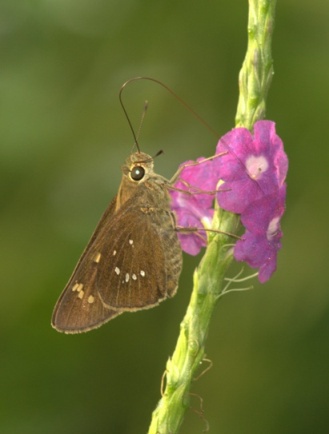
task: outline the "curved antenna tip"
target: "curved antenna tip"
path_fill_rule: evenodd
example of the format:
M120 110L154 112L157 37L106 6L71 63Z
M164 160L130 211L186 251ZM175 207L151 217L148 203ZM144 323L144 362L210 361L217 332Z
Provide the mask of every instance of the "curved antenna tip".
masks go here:
M142 80L146 80L154 82L161 86L177 99L180 104L184 106L195 118L217 137L220 135L196 112L180 97L168 86L161 82L161 81L151 77L145 76L138 76L129 79L125 82L122 85L119 92L119 99L123 110L126 117L134 138L135 144L139 153L140 151L139 145L137 139L138 135L136 135L129 117L125 107L122 100L122 94L125 87L129 84L135 81ZM144 106L144 115L146 111L148 106L148 101L145 101Z

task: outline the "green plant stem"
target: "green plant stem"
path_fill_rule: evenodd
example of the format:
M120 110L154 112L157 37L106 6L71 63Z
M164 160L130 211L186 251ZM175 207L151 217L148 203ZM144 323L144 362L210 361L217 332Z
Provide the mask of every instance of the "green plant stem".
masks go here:
M239 97L236 118L236 126L242 126L251 130L255 121L265 118L266 99L273 75L273 63L271 50L275 11L276 0L249 0L248 33L248 44L246 54L239 76Z
M194 286L188 308L180 327L180 332L174 353L166 364L165 387L162 397L153 413L148 434L177 434L181 425L185 412L189 405L189 391L197 370L205 355L205 343L208 333L210 320L217 302L224 288L224 277L233 258L232 244L232 238L224 234L211 233L206 251L198 267L194 273ZM239 77L239 86L240 92L236 120L236 125L251 129L255 121L263 118L265 111L265 101L273 72L272 68L271 45L275 6L276 0L249 0L248 37L248 44L246 56ZM216 208L213 224L214 229L229 233L237 232L239 218L235 215Z

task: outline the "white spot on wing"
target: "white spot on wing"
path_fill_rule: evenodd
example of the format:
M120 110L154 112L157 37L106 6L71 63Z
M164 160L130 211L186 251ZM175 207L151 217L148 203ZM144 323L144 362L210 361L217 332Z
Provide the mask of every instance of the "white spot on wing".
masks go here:
M89 304L95 303L94 302L95 299L93 295L89 295L88 299L87 300Z
M84 285L82 283L76 282L72 288L73 293L74 292L76 291L78 292L82 291Z

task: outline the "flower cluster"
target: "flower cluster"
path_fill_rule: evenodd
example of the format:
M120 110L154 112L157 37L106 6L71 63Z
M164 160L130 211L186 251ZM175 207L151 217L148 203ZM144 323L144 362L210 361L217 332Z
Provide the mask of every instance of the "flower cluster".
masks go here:
M286 188L285 179L288 167L288 162L281 139L276 135L275 124L270 121L257 121L254 126L254 134L244 128L235 128L221 138L216 149L216 156L211 159L200 158L197 163L189 162L183 164L178 181L171 192L173 209L176 214L178 226L199 228L210 227L213 210L212 206L215 194L220 207L233 213L240 214L242 223L246 231L234 247L234 256L239 261L244 261L254 268L259 268L259 279L261 283L268 280L276 268L277 253L281 246L282 233L280 227L280 220L284 212L285 206ZM197 254L205 242L204 238L196 231L179 235L183 250L190 254Z

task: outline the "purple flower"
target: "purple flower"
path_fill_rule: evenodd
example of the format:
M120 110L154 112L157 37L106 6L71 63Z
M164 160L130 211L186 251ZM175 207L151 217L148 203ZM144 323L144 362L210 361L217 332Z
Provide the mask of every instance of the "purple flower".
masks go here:
M216 151L219 154L227 151L226 154L216 160L217 164L217 168L224 183L222 187L224 191L218 193L217 197L219 205L224 209L228 210L235 213L242 214L247 206L251 203L279 189L283 183L287 172L288 163L281 139L275 134L275 124L270 121L257 121L254 126L254 136L246 128L235 128L220 139Z
M285 209L286 184L283 184L281 188L275 192L269 195L266 195L250 204L241 215L241 221L244 227L253 233L257 234L260 233L267 233L269 225L273 218L277 218L281 219Z
M241 216L242 223L247 230L240 240L236 243L234 251L235 260L247 262L253 268L259 268L259 273L258 277L260 282L263 283L268 280L276 269L277 253L281 246L280 240L282 236L280 225L280 221L285 209L286 185L284 184L278 192L264 197L250 205Z
M261 283L265 283L271 276L276 269L277 252L281 247L280 239L283 234L278 230L277 235L273 242L269 242L263 235L255 235L247 231L246 231L242 238L242 240L238 241L234 250L234 256L236 260L246 262L251 268L259 268L258 278Z
M198 159L197 163L189 162L183 164L179 179L171 193L173 203L172 207L176 214L179 227L202 228L209 225L213 214L212 203L214 190L220 207L228 211L241 215L241 222L247 231L236 244L234 251L234 255L237 260L247 262L251 267L259 268L259 279L262 283L269 279L276 268L277 253L281 246L282 233L280 227L280 220L284 212L285 206L286 188L285 179L288 167L288 162L281 139L276 135L275 124L270 121L257 121L254 126L254 134L244 128L235 128L221 138L217 146L216 155L210 160ZM191 254L196 254L205 243L205 239L196 231L179 235L183 250ZM217 187L220 180L220 188Z
M213 208L214 194L216 187L217 177L214 173L214 165L212 160L207 160L201 156L196 162L192 161L187 161L180 166L181 171L178 179L170 193L172 201L172 209L175 213L178 227L186 228L186 232L179 232L178 236L180 240L183 251L189 254L194 255L198 254L202 247L206 246L207 238L204 232L192 230L197 228L202 229L206 226L210 227L214 211Z
M241 214L241 221L246 230L241 240L237 242L234 251L234 255L237 260L247 262L252 268L259 268L259 279L262 283L269 279L276 268L277 253L281 246L280 240L282 236L280 228L280 220L284 212L286 192L286 186L284 182L288 167L288 161L283 149L283 144L280 138L276 135L274 122L268 121L260 121L255 123L253 136L246 128L236 128L220 139L217 148L218 154L226 149L227 153L217 160L217 168L224 183L222 185L223 190L217 194L218 203L222 208L235 213Z

